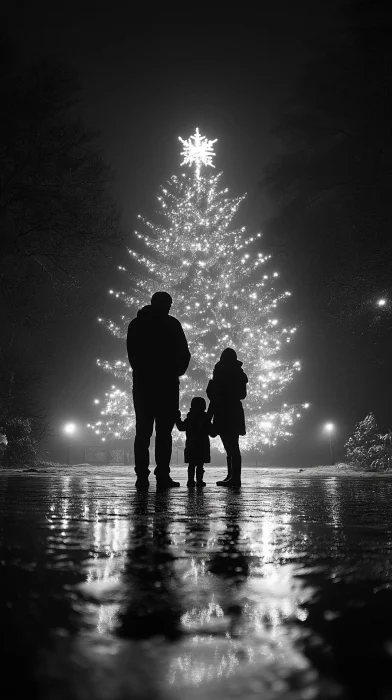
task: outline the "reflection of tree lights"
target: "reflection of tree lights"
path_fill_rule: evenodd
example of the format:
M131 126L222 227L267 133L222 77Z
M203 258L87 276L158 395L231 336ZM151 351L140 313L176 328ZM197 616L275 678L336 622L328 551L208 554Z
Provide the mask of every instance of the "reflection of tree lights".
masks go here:
M198 561L192 558L190 567L188 571L183 575L183 580L190 578L196 583L200 575L203 576L205 573L205 561Z
M94 598L99 599L118 586L126 563L126 556L129 543L130 528L128 520L121 517L120 507L109 503L106 507L106 512L102 512L99 502L91 503L88 499L90 494L86 493L86 501L84 505L84 511L92 521L89 531L89 537L93 536L93 543L94 555L88 566L86 574L86 591ZM97 607L97 629L100 634L105 634L111 632L117 624L117 615L121 604L107 602Z
M222 607L212 600L207 607L200 610L195 608L188 611L181 617L181 621L184 626L191 628L203 627L208 625L217 618L223 618L224 614Z
M192 638L191 643L192 649L187 653L181 654L172 660L169 668L168 679L171 685L179 685L184 682L188 685L198 686L204 681L211 681L217 678L223 678L231 676L239 666L240 662L237 652L240 648L243 652L243 646L239 641L229 640L229 648L224 649L212 638L207 638L201 635L197 635Z
M118 623L119 604L104 604L99 607L99 611L97 625L97 629L100 635L105 635L113 631L116 627Z

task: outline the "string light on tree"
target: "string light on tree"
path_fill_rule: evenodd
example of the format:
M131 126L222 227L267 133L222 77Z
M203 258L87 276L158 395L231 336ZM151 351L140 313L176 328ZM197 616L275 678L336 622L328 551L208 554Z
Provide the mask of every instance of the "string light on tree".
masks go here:
M134 419L131 392L132 375L125 357L125 341L128 323L140 307L148 303L153 292L163 289L173 296L172 312L182 323L191 350L192 358L187 374L181 379L181 411L188 410L192 395L203 395L215 363L224 347L234 347L249 377L248 397L244 403L247 419L247 435L241 440L244 449L262 445L274 445L279 438L289 438L294 424L308 404L296 405L281 404L279 399L300 368L300 362L288 358L287 347L292 341L296 329L282 324L277 314L278 305L289 297L290 293L281 289L278 272L271 265L271 256L262 253L259 248L261 233L248 235L245 228L234 225L234 218L245 196L231 197L221 183L222 174L211 174L214 141L209 140L197 132L187 140L180 139L184 146L182 164L189 166L190 172L172 176L158 194L159 211L153 222L139 215L140 230L135 231L133 243L129 250L131 269L121 265L118 272L128 278L127 291L110 290L111 296L123 303L125 310L116 322L109 319L98 319L122 344L122 359L116 361L98 360L98 365L121 383L121 389L115 386L105 395L99 421L91 427L104 437L115 436L128 437L134 426Z

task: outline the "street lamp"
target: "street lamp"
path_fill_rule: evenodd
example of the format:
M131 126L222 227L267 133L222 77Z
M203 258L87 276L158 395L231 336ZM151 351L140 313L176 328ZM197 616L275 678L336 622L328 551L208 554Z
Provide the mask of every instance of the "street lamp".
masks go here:
M387 299L385 298L379 298L376 303L377 306L381 308L386 306L387 304Z
M70 422L70 423L65 424L63 429L67 436L72 437L75 433L77 429L77 427L75 423ZM70 443L68 443L67 446L67 465L71 464L70 463Z
M333 466L335 463L333 449L332 438L333 432L334 434L335 427L333 423L329 422L330 423L326 423L324 427L328 435L329 433L329 441L332 464Z

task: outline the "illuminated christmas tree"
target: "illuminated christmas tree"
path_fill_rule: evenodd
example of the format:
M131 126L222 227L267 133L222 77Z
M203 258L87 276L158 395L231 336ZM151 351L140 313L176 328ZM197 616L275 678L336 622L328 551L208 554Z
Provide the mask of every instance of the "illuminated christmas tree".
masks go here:
M128 324L139 308L149 303L152 293L161 290L169 292L173 299L172 313L180 320L186 333L192 357L188 373L181 380L181 411L187 412L192 395L203 395L214 366L225 347L234 347L249 378L248 396L244 403L248 433L242 440L242 448L276 444L277 439L290 437L292 424L301 416L301 406L282 403L281 395L300 367L299 361L284 359L286 345L291 341L295 328L283 327L277 316L277 306L291 293L278 290L278 273L270 270L270 256L259 251L260 233L249 237L244 227L238 228L232 223L244 196L231 198L221 184L222 174L212 174L215 141L207 140L197 131L188 141L180 139L183 145L183 164L192 168L190 173L172 176L158 195L159 210L153 222L139 216L142 229L135 232L134 244L129 251L133 264L130 273L123 265L118 268L128 279L128 291L109 291L124 304L126 311L117 322L99 319L111 333L121 340L121 360L114 362L98 360L98 365L121 381L121 389L114 386L106 393L100 419L92 427L103 440L112 437L129 437L134 425L134 418L131 391L132 376L126 356L125 341Z

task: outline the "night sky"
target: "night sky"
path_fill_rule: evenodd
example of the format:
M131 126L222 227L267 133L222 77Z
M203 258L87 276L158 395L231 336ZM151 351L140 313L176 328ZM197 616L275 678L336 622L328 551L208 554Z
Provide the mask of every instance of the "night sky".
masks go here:
M131 244L138 212L151 217L159 184L179 170L180 156L179 134L187 139L197 125L208 138L218 138L215 162L232 194L249 193L247 202L242 209L240 222L264 233L261 247L273 251L277 268L293 293L292 314L301 327L292 349L304 367L289 390L288 400L312 402L310 415L296 428L296 438L273 453L269 461L285 463L291 459L317 462L328 461L326 441L319 432L325 419L336 422L340 447L354 423L373 409L381 423L388 424L390 373L385 369L389 358L390 321L374 353L374 338L367 318L355 340L341 328L335 328L322 312L317 295L307 298L307 286L298 271L303 267L293 244L290 269L285 275L268 223L277 205L262 189L263 170L280 147L273 130L282 104L287 99L320 40L333 36L342 2L320 1L263 3L259 22L202 24L148 23L137 21L130 3L13 3L5 17L18 59L24 62L48 54L74 67L81 86L79 112L88 125L101 130L100 141L105 159L114 168L113 190L121 210L125 245ZM86 279L85 290L89 302L83 315L67 318L60 312L47 337L51 356L48 362L49 379L43 393L56 431L64 420L85 421L95 416L92 399L102 394L113 381L95 366L96 357L118 356L118 343L95 322L98 315L114 318L124 310L107 297L109 287L123 287L115 266L128 260L126 251L117 254L97 276Z

